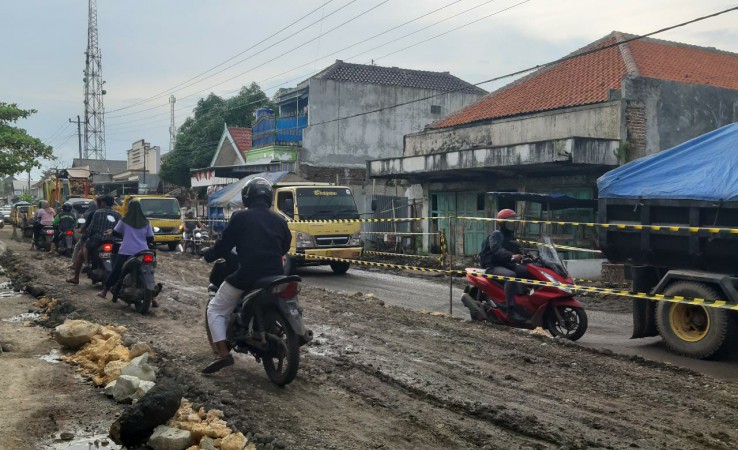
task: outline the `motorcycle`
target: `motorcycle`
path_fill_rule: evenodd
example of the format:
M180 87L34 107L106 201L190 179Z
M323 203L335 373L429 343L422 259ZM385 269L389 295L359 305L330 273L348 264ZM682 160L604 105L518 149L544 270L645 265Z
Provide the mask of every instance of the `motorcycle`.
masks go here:
M55 232L53 226L46 225L41 228L39 232L35 238L35 246L37 250L49 251L51 247L54 237Z
M191 232L183 231L183 242L189 242L188 250L190 251L192 255L198 256L202 254L203 247L210 239L208 231L204 229L198 227Z
M504 282L485 277L485 269L468 268L466 277L469 283L461 298L462 303L469 309L472 320L490 322L520 328L534 329L538 327L545 327L552 336L564 338L575 341L581 338L586 331L588 323L587 316L582 303L573 297L573 292L565 287L526 285L526 293L515 296L516 308L526 320L521 322L511 320L502 308L506 306L504 287ZM538 256L534 258L528 256L522 261L526 265L532 279L550 283L574 284L564 265L549 238L544 238L544 244L538 246Z
M246 291L228 320L227 337L227 344L230 350L246 354L251 353L257 362L261 362L269 379L278 386L287 385L296 378L300 363L299 348L312 340L313 332L305 327L302 316L303 310L298 301L301 277L280 275L268 277L258 280L250 292ZM231 253L228 258L216 261L210 275L209 303L226 277L237 269L238 261L235 254ZM206 328L208 339L212 342L207 320L206 312Z
M146 314L154 302L154 298L161 292L162 287L162 283L155 283L154 272L157 263L155 250L145 250L131 257L124 263L121 273L120 279L112 289L112 301L116 303L118 299L125 301L128 305L134 305L136 311L142 314Z
M60 230L59 232L57 251L59 255L67 256L71 256L75 245L76 240L74 234L74 230L66 230L64 231Z
M120 246L120 242L110 238L102 241L96 250L89 255L90 263L89 267L87 269L87 275L93 285L97 283L103 284L112 271L113 266L112 261L113 255L117 254L117 250Z

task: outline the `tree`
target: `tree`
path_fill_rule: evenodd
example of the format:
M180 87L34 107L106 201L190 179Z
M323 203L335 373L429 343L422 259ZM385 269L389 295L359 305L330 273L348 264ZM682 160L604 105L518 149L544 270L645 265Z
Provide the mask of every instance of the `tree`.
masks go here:
M241 88L238 95L226 100L212 93L208 97L199 100L194 110L194 117L188 117L178 130L175 147L162 164L160 175L163 180L181 186L190 187L190 170L208 167L214 155L225 125L240 127L247 127L251 124L254 111L258 108L271 105L270 101L266 95L255 82L250 85Z
M18 128L13 125L20 119L24 119L37 112L36 110L21 110L17 105L0 102L0 173L3 177L21 172L27 172L34 168L41 168L40 160L45 159L51 160L55 158L52 152L52 147L45 144L39 139L29 135L24 129Z

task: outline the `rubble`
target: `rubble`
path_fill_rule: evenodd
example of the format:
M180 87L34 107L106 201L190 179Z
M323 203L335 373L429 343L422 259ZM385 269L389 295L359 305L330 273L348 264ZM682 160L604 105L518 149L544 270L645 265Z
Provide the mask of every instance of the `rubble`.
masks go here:
M188 400L182 399L181 405L172 419L166 424L170 427L190 431L195 444L187 450L209 450L214 447L223 450L241 450L245 448L256 448L252 447L246 447L248 440L242 433L233 431L222 418L224 412L214 409L206 411L202 406L196 411Z
M133 376L121 375L115 382L115 384L111 390L113 398L118 402L123 402L131 399L136 392L141 382L139 379Z
M78 371L84 375L90 377L95 385L100 386L106 385L116 378L123 366L119 363L109 367L108 364L114 361L118 361L126 363L130 360L129 350L121 344L121 334L127 330L123 327L104 326L98 328L97 332L87 344L75 354L68 356L61 356L61 360L79 367Z
M155 386L154 382L142 380L139 384L138 387L134 393L130 398L134 403L142 398L149 390Z
M132 376L144 381L148 381L152 382L156 380L156 375L152 366L148 364L148 353L144 353L144 354L133 359L119 371L121 375Z
M185 450L189 445L191 438L191 433L185 430L175 428L171 428L161 424L160 426L156 427L148 442L148 446L155 450Z
M149 358L153 359L154 353L150 346L146 343L142 342L138 342L130 347L130 357L135 358L144 354L147 353L149 354Z
M93 337L98 333L99 325L83 320L66 320L63 324L56 327L54 333L54 337L57 342L64 347L72 349L76 349L91 341Z

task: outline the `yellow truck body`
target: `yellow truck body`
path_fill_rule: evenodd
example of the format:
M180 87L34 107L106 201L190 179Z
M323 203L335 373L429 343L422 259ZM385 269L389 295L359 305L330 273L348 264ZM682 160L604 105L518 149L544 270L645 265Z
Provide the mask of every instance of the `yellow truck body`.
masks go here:
M325 183L293 182L274 185L273 209L287 220L292 236L292 245L290 252L322 257L356 259L362 254L361 222L301 223L307 221L359 219L359 216L351 189L344 186L336 186ZM286 263L286 271L292 272L297 265L310 265L329 264L335 273L344 273L348 270L349 264L310 258L290 257Z
M167 244L170 250L174 250L182 239L182 234L179 228L182 222L180 206L178 200L173 197L165 195L128 195L124 197L123 204L115 208L122 216L126 213L129 203L134 200L138 200L141 204L143 211L150 223L154 231L154 242L158 244Z

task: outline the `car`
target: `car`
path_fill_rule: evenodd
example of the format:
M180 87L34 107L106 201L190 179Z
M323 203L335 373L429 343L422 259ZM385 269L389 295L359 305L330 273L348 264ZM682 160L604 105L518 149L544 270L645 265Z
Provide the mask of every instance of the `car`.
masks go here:
M4 223L10 223L11 219L11 207L9 206L3 206L1 207L0 208L0 214L2 214Z

